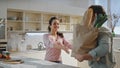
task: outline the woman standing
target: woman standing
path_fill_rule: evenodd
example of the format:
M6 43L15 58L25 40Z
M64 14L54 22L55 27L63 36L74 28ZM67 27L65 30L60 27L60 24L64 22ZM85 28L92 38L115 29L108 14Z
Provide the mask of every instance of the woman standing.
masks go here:
M76 54L75 57L78 61L83 62L81 61L88 60L89 62L89 66L92 68L112 68L107 66L107 63L106 58L107 60L106 56L109 52L109 41L111 34L108 29L107 29L103 27L102 27L98 29L100 30L99 31L97 41L97 45L96 46L98 47L94 48L86 54ZM100 14L106 14L102 6L98 5L93 5L89 7L87 11L87 12L84 17L84 21L88 23L88 24L85 25L93 26L94 25L89 25L89 22L93 24L95 23L93 21L95 20L95 16L99 15Z
M69 53L69 49L71 49L71 44L67 42L69 41L66 41L63 35L63 33L58 32L59 24L59 19L56 17L51 17L50 21L49 19L49 24L48 28L49 32L48 34L44 34L43 38L44 42L44 44L46 47L46 51L45 60L58 63L62 63L61 54L61 49L65 51L67 53Z

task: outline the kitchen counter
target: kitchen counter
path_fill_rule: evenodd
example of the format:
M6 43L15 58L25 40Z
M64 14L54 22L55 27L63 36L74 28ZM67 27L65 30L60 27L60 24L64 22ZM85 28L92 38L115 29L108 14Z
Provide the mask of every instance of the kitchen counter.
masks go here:
M10 64L0 61L0 68L80 68L78 67L70 66L68 65L55 63L43 60L30 58L18 58L24 61L24 63L18 64Z

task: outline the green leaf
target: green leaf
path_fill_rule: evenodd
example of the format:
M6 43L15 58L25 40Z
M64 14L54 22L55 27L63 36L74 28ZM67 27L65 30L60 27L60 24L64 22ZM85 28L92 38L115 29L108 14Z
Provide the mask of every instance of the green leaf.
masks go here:
M98 28L102 26L107 19L107 15L99 14L97 17L97 18L95 22L94 27L97 27Z

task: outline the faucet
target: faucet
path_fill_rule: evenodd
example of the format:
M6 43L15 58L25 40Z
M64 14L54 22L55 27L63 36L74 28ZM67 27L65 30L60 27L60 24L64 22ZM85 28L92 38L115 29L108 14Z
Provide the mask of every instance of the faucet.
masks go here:
M46 49L45 48L43 42L39 42L38 45L38 50Z

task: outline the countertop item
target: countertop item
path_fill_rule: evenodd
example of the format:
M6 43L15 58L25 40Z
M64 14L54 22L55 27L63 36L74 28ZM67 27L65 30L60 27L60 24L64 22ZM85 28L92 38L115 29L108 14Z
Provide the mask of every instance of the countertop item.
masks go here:
M24 63L24 61L20 59L12 59L8 60L3 60L4 63L13 64L20 64Z

